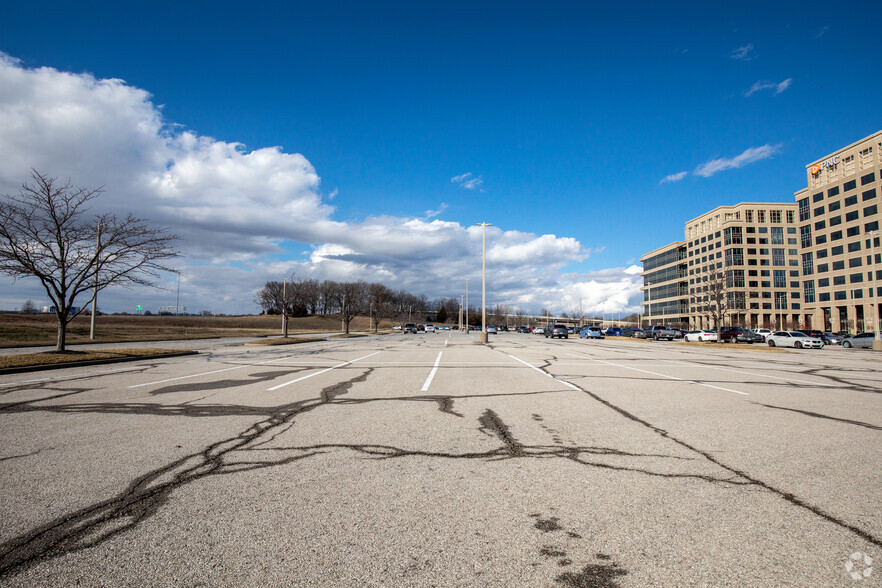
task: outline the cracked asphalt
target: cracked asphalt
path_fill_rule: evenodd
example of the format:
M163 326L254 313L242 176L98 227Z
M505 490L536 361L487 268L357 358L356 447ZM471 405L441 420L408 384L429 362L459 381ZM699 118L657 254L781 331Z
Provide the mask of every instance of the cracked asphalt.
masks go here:
M239 341L202 342L198 356L0 376L0 585L5 586L805 586L881 585L882 566L855 582L846 567L860 553L882 562L882 363L873 352L835 348L769 353L618 340L553 340L506 332L480 346L475 336L455 332L334 340L283 347L243 347Z

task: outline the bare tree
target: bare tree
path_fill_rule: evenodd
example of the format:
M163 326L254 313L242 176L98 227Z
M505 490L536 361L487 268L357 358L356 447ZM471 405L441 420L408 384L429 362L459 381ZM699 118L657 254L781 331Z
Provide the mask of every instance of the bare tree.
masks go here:
M92 301L94 291L99 291L111 285L134 285L153 286L161 271L173 271L160 262L178 255L172 244L178 237L147 226L145 221L129 214L123 220L108 214L86 218L87 203L103 193L103 188L93 189L73 186L70 182L63 184L32 169L33 183L23 183L17 195L4 195L5 201L0 209L0 272L16 279L35 277L41 282L54 306L58 324L56 352L64 352L67 326L79 312L73 312L74 300L83 293L89 296L82 309Z
M393 311L393 304L394 292L388 287L380 283L373 283L368 286L369 302L369 309L374 329L374 333L378 331L379 322L384 318L389 317Z
M340 310L338 314L342 320L344 328L345 334L349 334L351 321L356 316L364 313L368 304L368 288L366 283L362 281L356 282L348 282L339 284L337 290L339 298L337 303Z
M702 298L706 297L701 308L705 317L712 321L713 328L718 329L722 327L731 308L730 304L733 299L730 295L730 290L726 275L721 263L710 263L698 269L697 276L701 286Z
M25 314L33 314L37 313L37 308L35 303L31 300L27 300L21 307L21 312Z

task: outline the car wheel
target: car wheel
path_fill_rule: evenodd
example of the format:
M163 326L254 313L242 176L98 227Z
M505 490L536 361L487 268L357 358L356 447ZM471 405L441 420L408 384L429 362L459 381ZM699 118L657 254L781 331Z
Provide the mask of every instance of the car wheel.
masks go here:
M798 341L794 343L794 347L798 349L802 349L803 347L802 343Z
M702 337L698 337L698 342L703 342L703 338Z
M564 335L564 339L568 339L571 337L568 335Z
M774 347L776 346L774 341L770 340L768 342L768 346L770 347Z
M842 343L845 348L850 348L852 347L852 343L848 341L846 341Z

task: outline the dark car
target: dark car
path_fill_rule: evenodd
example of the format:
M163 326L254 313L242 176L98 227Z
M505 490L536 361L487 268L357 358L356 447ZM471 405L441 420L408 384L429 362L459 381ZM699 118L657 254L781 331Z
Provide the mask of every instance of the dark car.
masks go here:
M558 337L559 338L568 338L569 333L568 329L566 325L558 324L554 324L552 325L546 325L544 332L545 338L551 337L552 338Z
M410 333L416 334L417 332L417 328L416 324L410 323L408 323L404 325L403 331L405 334Z
M742 327L726 326L720 329L718 333L719 341L729 343L736 342L753 344L752 343L756 342L753 332Z
M606 328L605 335L608 336L621 336L622 334L623 329L618 327L611 327L607 329Z
M517 328L517 332L520 333L529 333L530 331L530 329L528 327L524 326L520 326L518 327Z
M639 328L633 327L627 327L622 330L620 336L625 337L635 337L637 332L643 332L643 330Z

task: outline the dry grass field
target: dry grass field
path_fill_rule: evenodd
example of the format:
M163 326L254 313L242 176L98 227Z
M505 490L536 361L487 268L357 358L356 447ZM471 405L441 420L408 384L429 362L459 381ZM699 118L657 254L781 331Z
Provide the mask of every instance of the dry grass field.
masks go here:
M94 341L102 343L175 340L221 337L257 337L281 335L281 318L277 316L200 317L192 316L128 316L104 315L96 317L96 337ZM0 315L0 347L21 347L55 345L56 340L56 320L54 315L9 313ZM334 331L341 331L340 319L330 316L312 316L289 319L289 334L303 334ZM67 345L89 343L90 317L82 316L77 318L68 326ZM352 331L367 330L369 321L368 317L356 317L349 326Z

